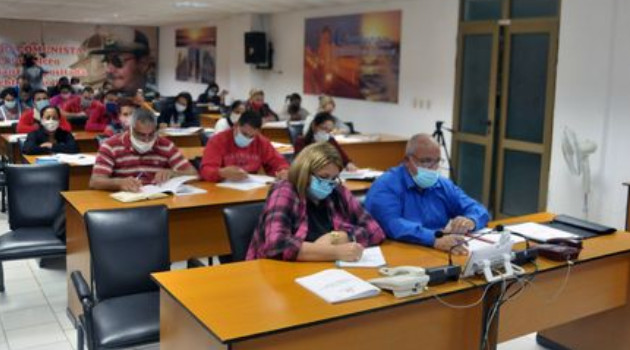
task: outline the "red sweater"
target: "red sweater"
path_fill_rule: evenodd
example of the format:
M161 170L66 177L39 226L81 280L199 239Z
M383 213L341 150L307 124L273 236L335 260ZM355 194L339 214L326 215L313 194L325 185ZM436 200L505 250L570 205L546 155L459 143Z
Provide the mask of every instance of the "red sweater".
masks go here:
M289 165L282 155L275 150L268 139L261 135L257 135L248 147L242 148L235 145L233 129L229 129L212 136L205 147L201 167L201 177L207 181L217 182L223 179L219 175L219 169L229 166L237 166L249 173L257 173L262 167L267 175L274 176L280 171L289 167Z
M27 110L22 114L20 118L16 129L17 133L29 133L39 129L39 125L36 121L34 117L34 109L31 108ZM59 127L63 130L70 132L72 128L70 124L65 117L61 116L60 121Z
M85 127L85 131L95 131L99 132L104 130L110 122L112 118L106 113L104 105L100 101L93 100L91 104L87 109L83 109L81 105L81 96L74 96L65 103L62 108L65 112L76 113L85 112L88 117Z

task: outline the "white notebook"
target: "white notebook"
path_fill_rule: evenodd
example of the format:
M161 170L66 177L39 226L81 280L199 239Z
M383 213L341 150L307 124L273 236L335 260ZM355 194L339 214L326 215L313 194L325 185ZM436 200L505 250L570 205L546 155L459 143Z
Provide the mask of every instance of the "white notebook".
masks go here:
M355 262L347 262L338 260L335 264L339 267L358 267L373 268L385 266L386 262L381 249L379 246L375 246L364 249L362 256L360 260Z
M545 242L550 239L557 238L578 238L579 236L547 226L541 224L535 223L525 223L507 226L504 228L510 231L521 235L529 239L541 242Z
M307 276L294 280L303 287L320 297L329 303L336 303L375 296L380 293L380 289L344 270L336 269L329 269Z
M383 174L383 171L374 170L370 169L360 169L353 172L345 171L345 170L340 173L339 177L344 180L364 180L366 179L371 180L375 179L379 177Z

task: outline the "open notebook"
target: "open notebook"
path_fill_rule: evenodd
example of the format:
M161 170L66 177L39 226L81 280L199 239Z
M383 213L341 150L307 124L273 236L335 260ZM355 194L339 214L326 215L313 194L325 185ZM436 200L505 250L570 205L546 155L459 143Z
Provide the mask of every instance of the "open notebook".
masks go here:
M111 194L110 196L115 199L122 202L134 202L144 200L163 198L168 196L168 193L178 196L183 195L188 195L206 193L206 190L185 184L185 182L191 181L198 178L195 176L180 176L170 179L170 180L159 185L146 185L141 188L140 192L128 192L122 191Z
M381 248L378 245L373 247L369 247L364 249L361 259L355 262L348 262L339 260L335 263L339 267L357 267L372 268L381 267L386 265L386 261L383 255Z
M303 287L320 297L329 303L336 303L374 296L380 294L380 289L344 270L338 269L329 269L307 276L294 280Z

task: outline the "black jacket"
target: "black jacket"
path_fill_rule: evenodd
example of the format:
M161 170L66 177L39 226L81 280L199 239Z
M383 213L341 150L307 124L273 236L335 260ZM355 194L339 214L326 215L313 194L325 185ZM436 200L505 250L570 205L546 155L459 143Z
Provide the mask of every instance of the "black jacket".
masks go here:
M176 120L178 113L175 108L175 104L170 104L165 110L161 111L158 120L158 124L164 123L170 126L171 122ZM188 108L184 113L184 120L180 126L183 127L195 127L200 126L200 122L198 117L192 110L192 108Z
M51 149L39 147L43 143L48 142L49 138L47 133L44 128L40 126L40 128L28 134L23 146L22 153L28 155L35 155L57 153L65 153L72 154L79 153L79 148L74 138L71 133L59 128L55 131L54 137L56 141L53 145Z

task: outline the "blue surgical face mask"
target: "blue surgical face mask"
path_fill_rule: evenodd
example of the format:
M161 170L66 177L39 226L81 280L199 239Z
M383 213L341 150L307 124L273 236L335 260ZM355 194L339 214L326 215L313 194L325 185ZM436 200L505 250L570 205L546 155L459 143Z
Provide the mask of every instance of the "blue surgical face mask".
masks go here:
M254 139L253 137L248 137L242 134L239 129L236 134L235 138L235 142L237 146L241 148L245 148L249 146Z
M415 176L412 177L414 181L420 188L425 189L429 188L435 185L439 179L439 175L438 171L424 168L420 167L417 167L417 172Z
M308 194L313 198L318 200L322 200L328 197L333 191L337 184L334 180L322 179L316 176L311 175L310 182L308 190Z
M16 106L17 105L15 100L11 101L5 101L4 104L7 108L8 109L14 109Z
M49 106L49 100L47 99L43 99L45 100L40 100L35 102L35 105L38 111L40 111L44 108L48 106Z

